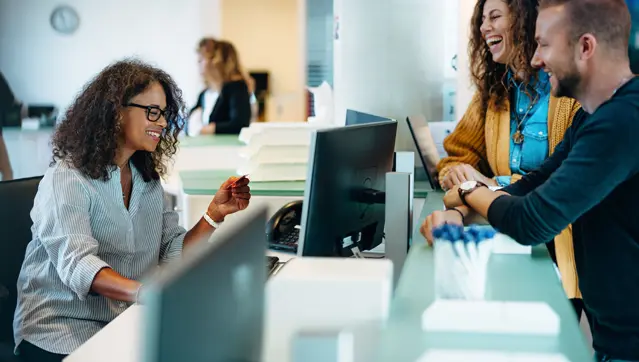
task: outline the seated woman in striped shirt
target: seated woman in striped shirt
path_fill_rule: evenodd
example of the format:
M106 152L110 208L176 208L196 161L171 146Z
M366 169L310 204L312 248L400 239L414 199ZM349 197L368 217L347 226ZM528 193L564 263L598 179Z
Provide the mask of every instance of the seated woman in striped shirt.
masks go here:
M247 179L229 178L215 195L202 219L188 232L178 225L178 215L165 203L160 177L167 172L166 163L176 152L177 137L184 125L179 120L185 112L181 92L168 74L138 61L126 60L110 65L88 84L70 107L53 137L54 164L47 170L40 184L31 215L33 238L28 246L18 282L18 301L14 321L16 350L26 362L60 361L135 302L142 286L138 278L158 265L181 257L183 248L209 238L219 223L228 215L247 208L251 196Z

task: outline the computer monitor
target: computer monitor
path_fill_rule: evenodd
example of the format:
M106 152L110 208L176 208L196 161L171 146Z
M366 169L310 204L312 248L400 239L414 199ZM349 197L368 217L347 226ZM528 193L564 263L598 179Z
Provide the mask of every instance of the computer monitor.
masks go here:
M437 172L436 165L439 160L439 156L432 135L428 126L428 122L422 114L417 116L411 116L406 118L406 121L417 150L418 155L423 166L432 190L437 190L441 189L439 182L437 182L436 177Z
M393 121L381 122L318 130L312 135L310 149L308 171L302 213L300 236L298 246L298 256L350 256L357 251L371 250L382 242L384 229L385 213L385 176L392 168L397 127L397 122Z
M264 228L266 217L265 209L253 205L241 214L241 220L227 226L230 230L219 230L222 234L211 242L203 241L187 249L181 262L166 267L148 283L144 284L142 296L143 308L143 362L169 362L180 361L199 362L260 361L263 332L264 295L266 276L264 261L267 243Z
M347 109L345 125L350 126L350 125L363 124L373 123L380 122L386 122L392 119L387 118L379 116L357 111L351 109Z

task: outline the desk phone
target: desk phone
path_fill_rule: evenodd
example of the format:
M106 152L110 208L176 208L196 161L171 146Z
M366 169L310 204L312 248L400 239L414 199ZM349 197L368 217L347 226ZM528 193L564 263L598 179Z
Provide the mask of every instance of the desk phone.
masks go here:
M298 200L286 204L273 215L266 225L266 234L270 249L274 250L291 252L296 253L298 244L302 211L302 201Z

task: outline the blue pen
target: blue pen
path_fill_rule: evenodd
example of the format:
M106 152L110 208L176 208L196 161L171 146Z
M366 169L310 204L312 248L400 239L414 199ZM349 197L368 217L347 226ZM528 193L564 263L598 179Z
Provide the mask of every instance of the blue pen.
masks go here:
M483 238L480 242L478 246L479 256L479 262L486 267L488 263L492 250L492 239L496 234L491 230L486 230L483 234Z
M434 239L441 239L443 235L444 230L440 227L436 227L438 228L433 229L432 234Z
M477 246L477 238L473 237L473 235L469 233L466 233L467 237L466 247L469 255L469 257L474 269L476 269L480 266L479 263L479 254Z
M471 260L469 259L466 247L467 241L471 237L464 231L463 227L455 226L451 226L452 245L455 257L453 269L453 273L456 285L460 288L459 293L460 297L467 298L474 293L474 289L475 285L472 281L472 277L474 272ZM461 270L459 267L461 264Z
M462 231L461 236L454 241L454 248L456 252L456 255L466 270L467 273L471 274L472 266L472 261L470 260L468 252L466 246L467 244L466 239L470 237L464 232Z
M460 240L463 233L463 228L460 227L456 225L449 225L450 229L451 237L453 241L458 240Z

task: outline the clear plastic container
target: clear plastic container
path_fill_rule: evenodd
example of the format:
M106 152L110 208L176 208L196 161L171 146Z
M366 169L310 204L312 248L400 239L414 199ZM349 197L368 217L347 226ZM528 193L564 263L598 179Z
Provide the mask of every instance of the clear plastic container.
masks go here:
M474 228L464 230L461 227L446 225L444 232L433 232L436 236L434 244L435 294L437 299L452 299L483 300L485 297L488 263L490 255L494 233Z

